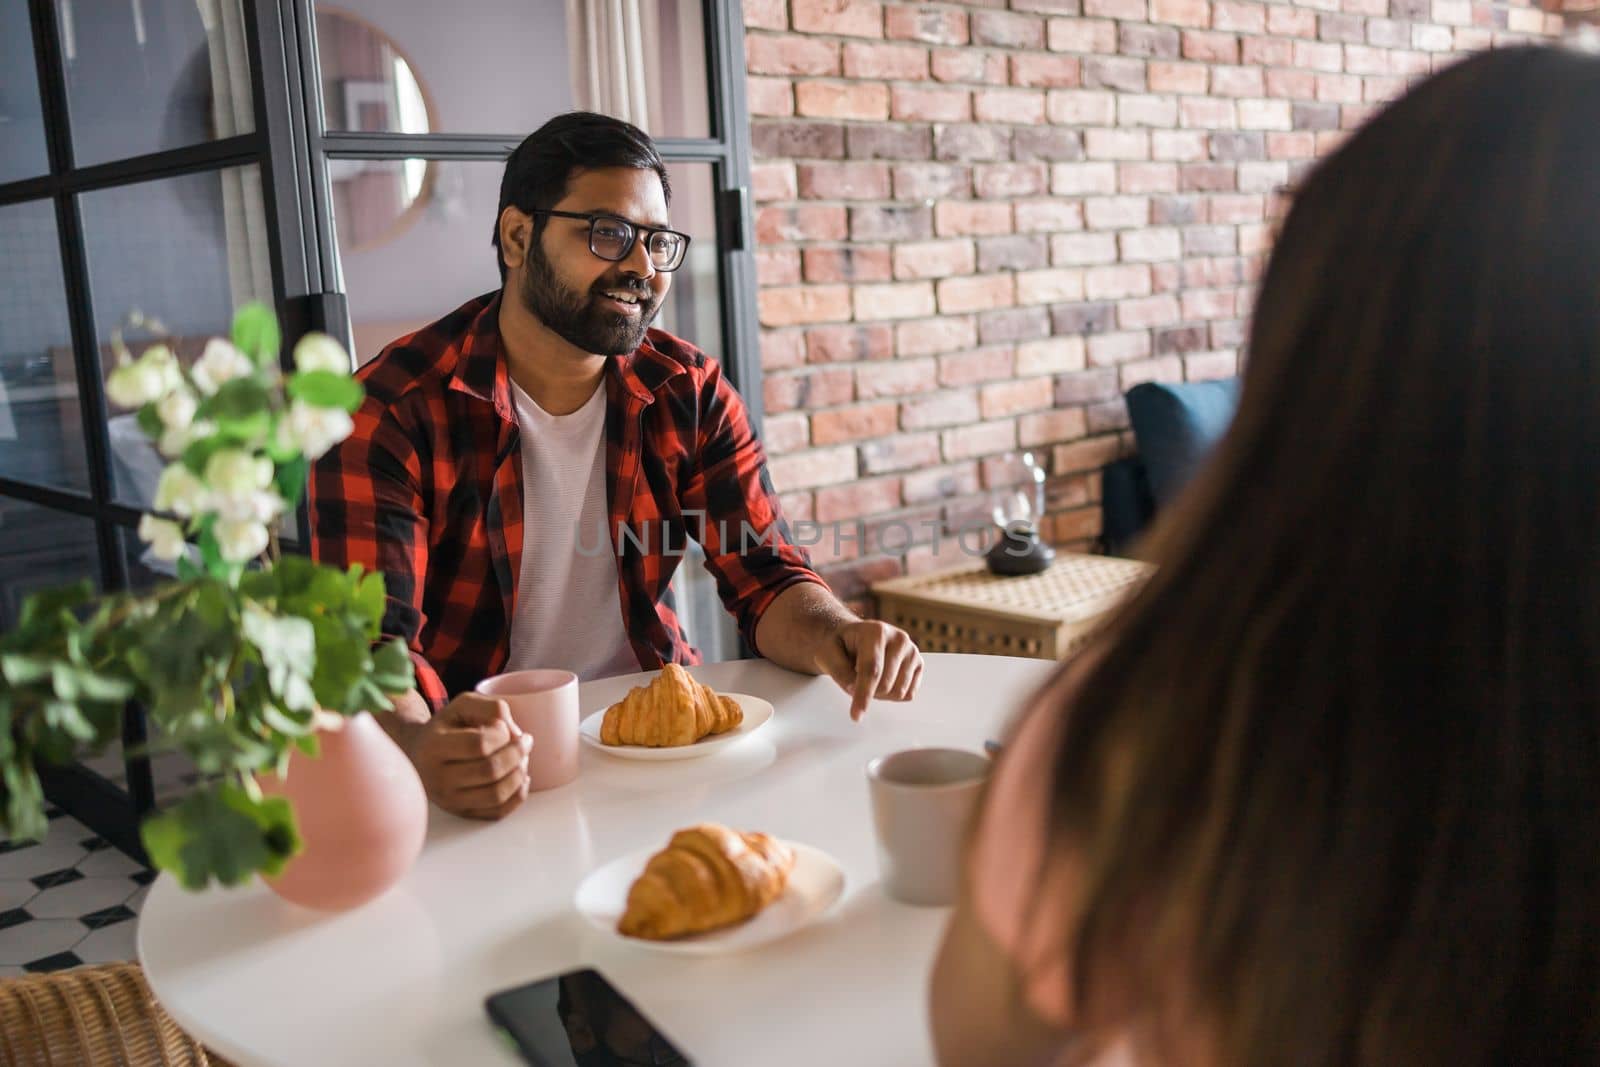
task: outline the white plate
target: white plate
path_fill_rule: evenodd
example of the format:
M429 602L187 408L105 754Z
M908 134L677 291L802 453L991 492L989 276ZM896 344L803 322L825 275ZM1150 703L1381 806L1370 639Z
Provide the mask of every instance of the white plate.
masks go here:
M706 756L746 738L764 726L775 715L772 703L758 697L736 693L722 693L738 703L744 713L740 727L722 734L709 736L691 745L666 747L655 747L631 745L615 746L603 744L599 737L605 709L599 709L583 718L580 724L580 737L584 743L609 755L623 758L650 761L682 760Z
M615 927L624 911L629 889L659 847L644 849L602 866L587 876L576 891L575 906L589 924L616 939L641 948L663 952L688 955L731 954L764 945L787 936L821 919L843 895L846 875L836 860L824 851L804 844L784 841L796 854L796 863L783 894L748 922L671 941L658 941L622 936Z

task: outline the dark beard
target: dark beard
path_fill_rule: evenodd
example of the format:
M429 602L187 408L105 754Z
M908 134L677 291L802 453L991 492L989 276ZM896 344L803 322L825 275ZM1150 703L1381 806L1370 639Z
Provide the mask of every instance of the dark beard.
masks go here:
M660 299L644 281L623 275L603 278L586 294L580 294L561 283L547 257L535 241L529 253L520 295L525 307L548 328L581 351L597 355L616 356L630 354L638 348L648 327L659 312ZM637 294L640 300L640 314L636 320L600 306L600 292L608 288Z

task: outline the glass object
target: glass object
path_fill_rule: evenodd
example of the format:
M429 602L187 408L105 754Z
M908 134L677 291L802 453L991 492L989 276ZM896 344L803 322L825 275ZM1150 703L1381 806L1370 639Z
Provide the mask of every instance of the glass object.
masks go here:
M210 336L227 336L235 307L252 300L274 303L259 174L254 166L204 172L92 191L80 196L102 375L116 366L110 340L119 328L135 354L157 338L154 331L128 328L129 316L136 311L159 321L170 336L166 340L185 364L197 358ZM132 507L146 507L151 499L164 460L137 427L133 413L112 408L109 429L115 499Z
M54 205L47 199L0 206L0 475L38 484L88 491L89 479Z
M32 593L53 589L88 577L98 588L101 576L93 522L89 519L17 499L0 497L0 631L9 630L16 624L23 601Z
M525 135L555 115L575 109L593 110L627 119L657 137L705 138L710 135L706 48L701 0L638 0L570 5L564 0L538 0L491 4L470 1L446 6L384 4L377 0L342 0L338 5L316 4L317 45L327 132L454 133ZM570 21L569 7L580 15Z
M0 184L48 173L49 165L30 25L28 4L12 2L0 4Z
M718 360L724 359L722 332L722 299L715 205L716 201L712 163L672 163L668 166L673 192L670 214L672 226L693 238L683 265L672 275L672 284L655 325L691 343Z
M56 0L58 25L65 68L75 165L85 166L252 132L255 128L248 45L240 0L128 0L124 4L79 0Z
M690 242L688 235L670 230L639 227L625 219L611 215L535 209L530 214L587 221L589 225L588 248L596 257L613 262L619 262L627 258L642 235L648 257L658 271L670 273L680 266Z

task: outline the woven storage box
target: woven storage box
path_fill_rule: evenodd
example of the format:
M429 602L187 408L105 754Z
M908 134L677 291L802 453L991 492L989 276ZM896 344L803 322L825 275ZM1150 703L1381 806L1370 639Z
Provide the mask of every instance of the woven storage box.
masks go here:
M1140 584L1152 569L1147 563L1092 555L1061 554L1047 571L1032 576L1004 577L992 574L981 561L915 576L884 580L872 585L880 618L907 631L923 652L960 652L1060 659L1072 653L1088 639L1109 611Z

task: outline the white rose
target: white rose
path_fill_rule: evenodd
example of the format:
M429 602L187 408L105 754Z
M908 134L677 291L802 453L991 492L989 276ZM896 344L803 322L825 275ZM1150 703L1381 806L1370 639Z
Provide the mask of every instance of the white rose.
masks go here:
M273 481L274 466L271 460L265 457L258 457L238 449L223 449L215 453L208 459L205 469L204 480L211 489L223 496L245 496L255 491L267 488Z
M189 426L193 420L198 404L195 394L186 386L181 386L169 392L158 401L156 410L166 428L180 430Z
M209 495L204 484L181 463L168 464L161 474L152 505L158 510L169 511L184 517L189 517L205 509L209 500Z
M297 370L303 372L322 370L347 375L351 369L349 356L341 344L325 333L312 332L307 334L296 344L293 354Z
M268 532L263 523L223 519L214 524L213 531L220 553L224 560L234 563L246 562L260 555L268 546Z
M217 499L215 509L220 518L232 521L265 523L273 520L286 509L286 502L274 491L259 491L222 496Z
M160 369L140 361L118 365L107 379L106 387L109 398L118 406L125 409L137 409L158 398L162 393L163 377Z
M317 459L350 434L354 428L352 417L342 409L315 407L297 399L293 401L288 412L280 419L277 430L279 446L296 449L312 460Z
M148 368L148 372L159 380L154 399L158 399L171 391L182 387L184 383L182 371L171 349L162 343L146 349L137 362Z
M192 376L197 387L207 395L215 394L226 381L255 374L255 366L247 356L228 341L220 338L212 338L207 343L201 356L192 369Z
M146 514L141 519L137 531L140 538L148 544L153 555L159 559L170 562L177 559L185 550L186 544L182 527L177 523Z
M167 427L162 433L158 442L158 448L162 455L168 458L175 458L181 455L188 446L195 441L206 438L216 430L216 425L208 420L197 420L184 427Z

